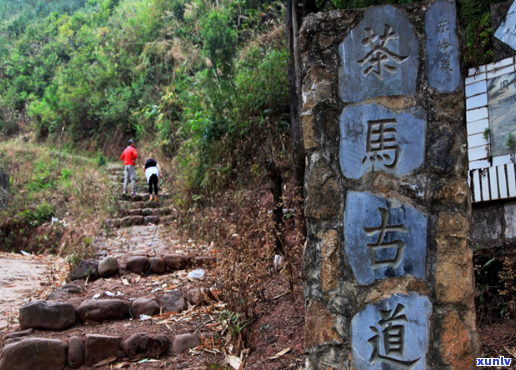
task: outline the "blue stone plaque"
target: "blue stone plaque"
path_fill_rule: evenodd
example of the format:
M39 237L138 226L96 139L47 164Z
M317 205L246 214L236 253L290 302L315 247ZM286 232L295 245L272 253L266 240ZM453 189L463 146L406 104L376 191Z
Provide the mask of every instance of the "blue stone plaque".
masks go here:
M366 9L362 20L345 38L339 46L339 54L343 65L339 69L339 88L341 99L345 102L358 102L379 96L402 95L411 95L415 93L419 61L419 45L413 27L401 9L388 5Z
M342 171L345 177L353 179L360 179L365 172L375 172L382 171L400 177L418 168L423 164L425 155L426 115L420 108L414 108L411 112L396 113L378 104L363 104L363 105L345 107L340 118L341 139L340 146L340 163Z
M512 3L512 4L507 13L505 18L500 25L496 31L495 30L494 36L504 43L511 47L512 49L516 50L516 1Z
M432 310L432 305L428 298L414 293L409 296L398 294L368 306L353 317L351 324L353 357L354 367L358 370L380 370L403 369L422 370L426 369L426 355L429 339L429 316Z
M427 217L412 206L404 204L395 199L388 199L365 192L348 191L346 197L346 206L344 214L344 225L345 251L356 278L360 285L368 285L378 280L382 280L391 277L412 276L421 279L425 278L427 234Z
M440 93L448 93L456 90L461 85L461 76L459 63L458 46L458 42L456 34L456 12L455 1L449 0L438 0L428 10L425 15L426 47L427 64L429 85Z

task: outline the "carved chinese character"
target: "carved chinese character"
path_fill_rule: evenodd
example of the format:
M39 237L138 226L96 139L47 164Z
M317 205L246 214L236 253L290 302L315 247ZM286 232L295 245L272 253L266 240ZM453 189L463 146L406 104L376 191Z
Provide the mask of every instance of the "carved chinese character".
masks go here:
M371 262L371 266L374 270L385 266L389 266L393 268L397 268L401 262L406 244L401 240L397 240L390 242L384 242L384 237L387 232L399 232L408 233L407 229L403 224L395 225L388 225L389 211L384 208L379 208L379 212L381 217L381 225L377 227L370 227L372 228L365 227L363 228L367 236L372 236L376 234L380 234L376 243L366 245L369 249ZM377 261L376 255L376 251L383 249L392 249L396 250L394 258Z
M438 47L439 49L443 49L446 53L451 45L452 46L446 39L445 37L443 41L438 40Z
M503 80L505 81L500 82L500 86L499 91L504 91L508 90L509 86L509 84L508 80Z
M449 30L449 29L447 25L447 20L443 18L439 23L438 28L438 33L444 33Z
M363 165L368 160L373 163L373 168L376 161L382 163L385 168L394 170L397 168L401 154L401 148L397 145L397 141L396 137L397 131L395 127L397 123L396 119L383 119L381 120L374 120L368 121L368 127L366 149L366 155L362 161Z
M450 67L450 57L441 59L441 65L440 70L443 71L453 71Z
M383 69L392 74L397 74L397 67L395 66L384 64L391 60L399 64L405 62L410 56L401 56L393 52L387 48L387 45L390 40L395 40L399 38L398 34L393 29L390 25L385 24L385 28L384 35L380 36L376 35L371 28L365 28L366 38L362 39L362 43L365 48L370 47L372 50L362 59L357 62L360 66L364 66L367 62L371 64L365 69L364 74L366 76L373 72L378 79L383 80ZM380 43L376 44L379 38ZM373 70L376 66L377 70Z
M377 362L385 363L394 366L403 370L409 370L415 367L420 358L410 361L404 361L403 358L405 335L405 326L402 324L408 322L406 315L401 315L406 307L398 302L395 310L379 310L382 319L377 323L382 328L381 332L378 328L371 326L370 329L375 335L367 341L373 347L373 351L369 360L371 364ZM385 355L381 355L380 347L382 342ZM393 356L401 357L401 359L391 357Z

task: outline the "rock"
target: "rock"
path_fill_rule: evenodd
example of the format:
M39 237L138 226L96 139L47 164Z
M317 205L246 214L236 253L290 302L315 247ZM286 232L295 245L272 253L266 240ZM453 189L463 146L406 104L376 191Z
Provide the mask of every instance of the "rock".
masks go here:
M124 217L128 215L128 210L124 208L119 208L117 211L117 216L120 217Z
M149 259L151 263L151 269L153 273L158 274L162 274L166 272L166 269L167 267L164 262L161 258L155 257L157 258L151 258Z
M170 341L164 334L152 335L148 335L144 333L139 333L131 336L123 342L122 346L125 353L130 359L153 358L168 351L170 345Z
M140 315L144 314L145 315L152 316L160 313L160 308L156 302L153 298L138 298L132 302L131 308L134 319L140 319Z
M132 216L138 216L142 215L142 210L140 209L133 209L129 211L129 215Z
M106 299L102 300L90 300L82 302L80 306L76 310L77 316L81 322L88 320L96 321L111 320L120 320L125 318L129 312L129 303L123 300L111 299Z
M144 274L148 272L150 268L150 263L148 258L147 257L139 256L135 256L137 257L132 257L128 259L126 265L127 265L127 269L137 274Z
M188 349L192 348L197 347L200 343L198 336L196 334L188 333L186 334L181 334L176 336L173 341L172 346L174 354L179 354Z
M66 343L59 340L40 338L27 338L18 342L5 345L2 351L2 358L0 361L0 370L63 370L66 365L67 353L68 347Z
M202 269L196 269L188 273L188 278L193 279L204 279L205 275L205 271Z
M78 280L85 279L89 276L91 280L97 278L98 274L98 262L89 258L88 260L82 260L76 268L70 275L70 280Z
M52 330L64 330L75 325L76 317L74 307L68 303L42 301L44 300L37 300L24 305L19 308L19 322L22 329L30 328Z
M152 211L150 208L145 208L141 210L141 215L143 216L147 216L151 215Z
M211 267L216 265L217 259L215 256L198 256L194 258L193 262L193 266L196 267L200 267L202 266L207 267Z
M145 202L139 201L137 202L133 202L132 205L133 209L143 209L145 206Z
M142 195L138 194L134 194L131 196L131 200L134 202L138 202L142 201L143 198Z
M61 289L65 290L72 294L79 294L84 292L85 290L83 285L81 284L79 284L75 283L77 284L68 284L64 285Z
M187 265L187 261L185 257L181 255L164 255L163 259L166 265L173 271L178 270L184 269Z
M201 289L197 288L189 290L188 289L187 295L187 301L194 305L200 305L203 303L204 299Z
M99 264L98 268L98 272L99 276L104 277L105 277L118 273L119 269L119 265L117 260L116 258L112 256L108 256L103 259Z
M143 225L144 223L144 217L142 216L132 216L131 219L131 224L132 226L139 225Z
M158 215L163 214L160 210L159 208L155 208L157 209L152 209L151 212L151 214L149 215L154 216L160 216Z
M155 216L146 216L145 219L144 224L158 224L159 222L159 217Z
M123 227L130 227L132 223L132 216L127 216L129 217L125 217L120 220L120 226Z
M109 228L119 228L120 226L120 219L109 219L107 220L106 221L106 226Z
M184 308L185 303L182 294L178 289L170 291L160 299L160 304L162 308L163 312L181 312Z
M81 367L84 363L85 359L85 346L81 338L75 336L70 338L68 346L68 364L70 368L77 368Z
M86 334L85 362L86 366L92 366L101 361L107 359L111 357L118 357L118 351L120 344L121 340L121 336L110 336L90 334Z
M34 333L34 330L31 328L23 331L22 331L6 334L5 339L19 338L23 337L28 336Z

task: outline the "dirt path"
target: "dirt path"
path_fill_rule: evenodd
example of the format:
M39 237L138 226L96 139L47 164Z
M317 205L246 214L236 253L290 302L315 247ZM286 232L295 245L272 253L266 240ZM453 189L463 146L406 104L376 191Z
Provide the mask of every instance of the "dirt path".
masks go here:
M0 252L0 331L4 329L17 315L18 308L25 303L27 298L44 295L46 291L51 291L64 280L65 275L61 268L64 267L63 261L47 256L36 256L32 255L26 256L15 254ZM55 266L56 263L62 267Z

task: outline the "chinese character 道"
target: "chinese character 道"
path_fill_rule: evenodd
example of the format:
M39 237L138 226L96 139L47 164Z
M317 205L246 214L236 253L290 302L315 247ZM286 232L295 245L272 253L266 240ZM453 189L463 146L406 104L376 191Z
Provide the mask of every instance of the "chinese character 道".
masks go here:
M405 329L404 323L408 322L406 315L402 314L405 309L405 305L398 304L394 310L379 310L381 320L377 321L381 329L380 331L377 327L371 326L370 329L373 333L373 337L369 338L368 343L374 348L370 358L370 364L377 362L392 365L403 370L409 370L414 368L417 364L420 358L410 361L404 361ZM382 343L384 356L381 353L381 347ZM392 356L400 357L401 359L393 357Z

